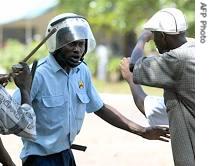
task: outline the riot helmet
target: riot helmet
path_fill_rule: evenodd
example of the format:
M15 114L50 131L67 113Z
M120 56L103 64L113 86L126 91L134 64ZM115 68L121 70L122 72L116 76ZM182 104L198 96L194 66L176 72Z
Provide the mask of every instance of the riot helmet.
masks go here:
M72 13L65 13L57 16L52 19L47 26L46 35L47 36L53 28L56 28L57 30L46 42L47 47L50 53L52 53L68 44L77 40L85 39L87 43L86 44L86 49L83 55L84 57L84 54L91 51L95 48L96 44L95 39L91 30L89 24L86 19L82 16Z

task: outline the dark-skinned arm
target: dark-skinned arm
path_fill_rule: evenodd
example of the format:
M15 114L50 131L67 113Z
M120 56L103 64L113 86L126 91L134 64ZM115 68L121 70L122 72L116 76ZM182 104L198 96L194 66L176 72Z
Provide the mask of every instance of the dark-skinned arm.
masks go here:
M145 30L144 30L140 36L137 42L137 43L134 48L132 52L129 66L130 71L133 72L134 67L136 62L142 57L144 56L144 47L146 42L148 42L153 39L153 33L151 31Z
M151 140L159 140L163 141L168 142L168 139L166 138L170 138L169 133L169 131L167 127L144 127L137 124L128 119L121 114L114 108L106 104L104 104L104 106L99 110L95 112L96 115L103 119L103 120L116 127L124 130L129 132L143 137L144 138Z
M20 90L21 96L21 104L27 104L31 105L30 91L31 87L32 77L30 70L27 64L22 62L19 64L21 64L23 68L22 69L17 71L14 68L13 71L13 75L14 81L17 86Z
M0 155L1 153L0 158L0 163L4 164L2 165L5 166L15 166L15 165L12 160L5 148L2 142L1 137L0 139Z
M147 95L145 94L141 86L138 85L133 83L133 79L132 77L132 81L130 81L128 82L130 89L131 90L134 102L137 107L146 118L144 107L144 100Z
M145 116L144 104L144 100L147 95L146 94L143 90L141 86L136 84L134 84L133 79L133 75L129 70L129 66L130 58L123 58L121 61L120 65L121 73L123 77L127 82L129 86L132 93L133 99L135 103L135 104L139 110L140 110L142 114L144 114L145 117L146 115Z

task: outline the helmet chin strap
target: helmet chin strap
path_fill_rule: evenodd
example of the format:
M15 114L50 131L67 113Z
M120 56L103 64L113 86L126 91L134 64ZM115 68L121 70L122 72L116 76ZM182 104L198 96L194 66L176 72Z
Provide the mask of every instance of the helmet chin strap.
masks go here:
M81 57L81 59L77 62L76 63L72 61L68 61L65 59L60 51L59 52L57 51L56 53L52 54L61 67L65 69L66 68L73 68L79 65L83 62L83 57Z
M85 54L87 53L88 45L88 41L89 40L85 39L85 50L81 57L80 61L83 62Z
M62 49L59 49L57 50L52 54L61 67L65 69L66 68L73 68L79 65L83 62L85 54L87 53L87 48L88 44L87 41L88 43L87 39L84 40L86 40L85 44L85 48L84 52L81 57L80 60L77 61L79 62L75 62L75 60L70 58L68 60L64 58L63 54Z

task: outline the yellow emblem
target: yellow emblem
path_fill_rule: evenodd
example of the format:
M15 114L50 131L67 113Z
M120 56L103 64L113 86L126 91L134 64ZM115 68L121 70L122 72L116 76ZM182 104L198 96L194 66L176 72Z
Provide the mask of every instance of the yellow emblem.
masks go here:
M79 81L79 88L82 89L84 88L84 84L83 81Z

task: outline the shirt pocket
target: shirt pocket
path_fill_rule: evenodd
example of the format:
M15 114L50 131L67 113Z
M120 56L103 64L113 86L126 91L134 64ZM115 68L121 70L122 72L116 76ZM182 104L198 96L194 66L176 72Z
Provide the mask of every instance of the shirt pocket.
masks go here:
M58 96L43 96L41 100L42 100L42 106L41 110L42 110L41 114L42 114L44 120L46 120L46 122L55 123L59 123L68 115L65 115L65 103L64 96L62 95Z
M77 101L78 101L77 105L78 103L77 107L76 118L79 119L83 119L84 117L84 116L86 109L86 105L90 102L90 98L88 96L86 92L79 92L75 93L77 94Z
M42 101L45 107L50 107L48 108L53 107L58 107L63 105L64 103L64 98L61 94L61 96L51 96L47 97L49 96L42 97Z

